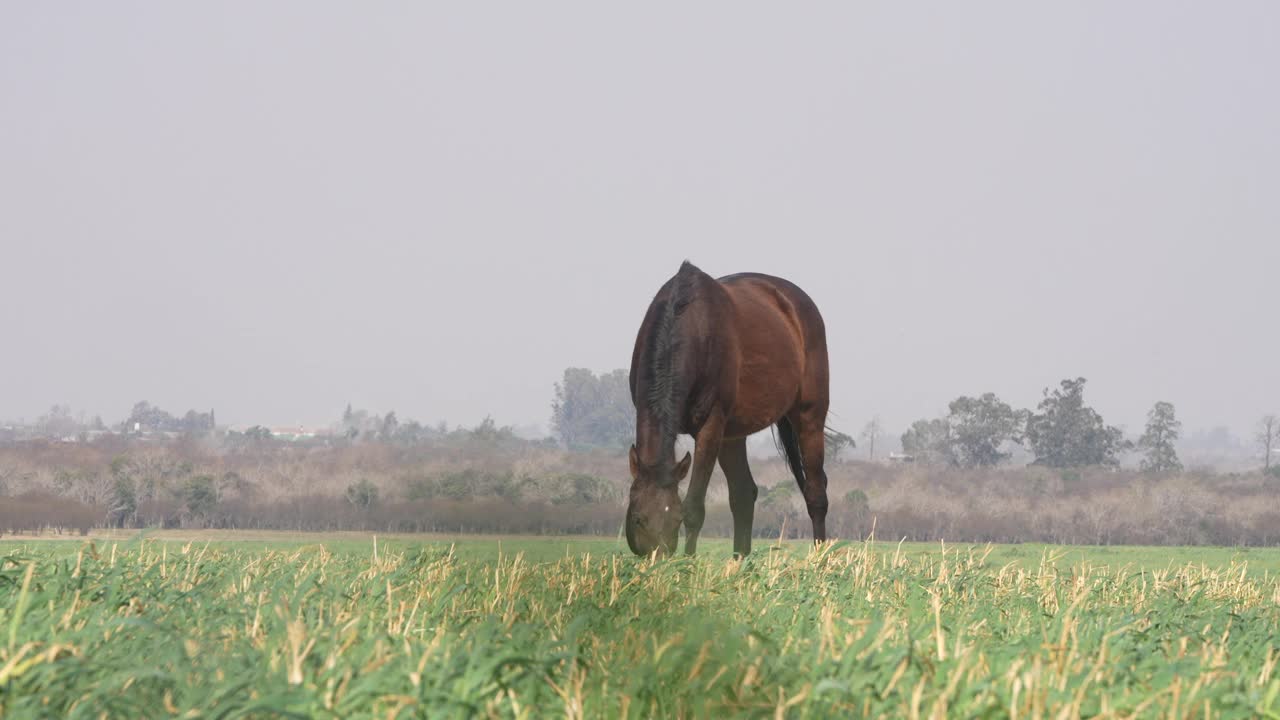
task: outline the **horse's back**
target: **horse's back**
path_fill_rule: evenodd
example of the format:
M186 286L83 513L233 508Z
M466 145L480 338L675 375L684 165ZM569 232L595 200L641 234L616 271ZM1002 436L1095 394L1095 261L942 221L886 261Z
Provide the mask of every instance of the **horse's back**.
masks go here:
M739 311L747 315L742 321L775 325L769 329L776 333L781 329L772 322L779 318L785 318L787 329L795 335L807 355L820 356L825 364L826 354L826 343L824 322L816 305L806 292L790 281L778 277L757 273L740 273L719 278L718 282L730 295Z

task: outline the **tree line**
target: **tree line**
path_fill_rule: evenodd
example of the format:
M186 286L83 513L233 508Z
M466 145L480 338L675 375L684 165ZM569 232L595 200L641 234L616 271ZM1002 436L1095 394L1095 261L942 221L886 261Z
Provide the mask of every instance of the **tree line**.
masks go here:
M1135 441L1127 439L1120 428L1107 424L1099 413L1085 402L1085 377L1063 379L1057 388L1045 389L1036 409L1016 409L992 393L959 397L949 403L946 416L916 420L899 438L906 457L922 464L968 469L998 466L1009 461L1016 445L1033 454L1032 465L1055 468L1116 467L1127 452L1142 452L1141 470L1163 474L1184 469L1175 447L1183 428L1172 402L1157 401L1147 415L1144 431ZM625 448L634 435L634 415L626 370L597 374L582 368L569 368L556 386L552 410L552 431L569 448ZM1271 455L1280 449L1280 418L1269 414L1260 421L1256 439L1264 457L1264 469L1271 470ZM861 434L872 460L875 456L875 444L883 431L878 419L871 420ZM855 445L852 436L832 432L827 439L830 458Z
M1031 464L1057 468L1096 466L1118 466L1123 453L1136 449L1143 451L1142 470L1154 472L1174 472L1183 470L1174 445L1181 433L1181 423L1171 402L1157 402L1148 414L1145 431L1136 443L1126 439L1119 428L1105 423L1101 415L1084 401L1085 377L1062 380L1059 387L1046 391L1036 410L1017 410L991 392L975 397L962 396L952 401L944 418L917 420L901 437L903 450L922 462L962 468L979 468L999 465L1011 457L1010 445L1026 446L1036 456Z
M1018 447L1034 456L1030 464L1058 468L1119 465L1122 457L1135 450L1142 453L1141 469L1152 472L1176 472L1184 468L1175 447L1183 428L1172 402L1158 401L1147 414L1145 430L1135 441L1126 438L1120 428L1110 425L1084 400L1086 378L1063 379L1057 388L1046 389L1036 409L1016 409L992 393L955 398L944 416L917 420L899 437L905 458L922 464L961 468L993 467L1009 462ZM584 368L567 368L554 387L550 421L551 433L543 442L554 442L569 450L624 450L634 439L634 416L627 371L621 369L598 374ZM240 432L218 428L214 411L191 410L176 416L144 400L135 404L127 417L109 428L99 417L87 422L72 417L69 406L56 405L36 422L33 436L73 439L110 432L192 437L216 436L230 446L272 441L272 430L258 424ZM436 442L464 429L451 429L442 421L433 425L398 417L394 410L380 415L348 405L320 442L387 442L408 445ZM1255 437L1265 470L1271 470L1273 456L1280 451L1280 417L1269 413L1259 421ZM836 431L828 434L828 458L834 460L855 447L854 437ZM860 436L872 460L883 429L877 417L867 424ZM515 432L487 417L475 430L498 437Z
M433 425L348 407L323 436L283 443L261 425L239 433L217 428L212 411L173 415L143 401L115 427L131 431L101 436L87 443L33 442L0 443L0 532L56 527L208 527L311 530L356 529L459 532L613 533L630 483L623 451L632 441L634 419L626 373L569 369L556 385L552 411L553 439L528 440L488 417L472 428ZM865 535L874 526L893 537L1003 541L1190 543L1213 542L1270 543L1280 514L1280 497L1272 498L1279 473L1215 474L1182 470L1174 446L1182 427L1170 402L1153 406L1143 435L1133 443L1085 402L1085 379L1075 377L1046 392L1035 409L1018 410L991 393L955 399L944 416L915 422L902 440L917 462L895 466L840 461L831 466L831 528L845 538ZM760 536L794 535L805 528L803 506L783 462L765 459L753 468L761 488L756 525ZM714 493L706 531L731 527L727 506ZM1142 474L1115 469L1121 453L1143 450ZM1260 425L1259 440L1275 443L1280 423L1271 415ZM833 459L853 445L853 437L836 433L827 447ZM1035 455L1026 469L1010 462L1017 446ZM862 435L869 451L882 432L875 420ZM62 406L48 416L51 427L71 417Z

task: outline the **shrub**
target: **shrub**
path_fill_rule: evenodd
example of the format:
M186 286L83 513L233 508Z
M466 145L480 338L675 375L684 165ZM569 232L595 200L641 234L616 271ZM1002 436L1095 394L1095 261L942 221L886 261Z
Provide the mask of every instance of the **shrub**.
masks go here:
M345 494L346 500L354 506L363 510L366 510L373 506L378 501L378 488L371 483L368 479L361 479L359 482L348 485Z
M0 533L33 533L48 529L76 529L82 536L103 519L101 513L93 508L73 499L57 496L44 491L30 491L6 499L0 506Z

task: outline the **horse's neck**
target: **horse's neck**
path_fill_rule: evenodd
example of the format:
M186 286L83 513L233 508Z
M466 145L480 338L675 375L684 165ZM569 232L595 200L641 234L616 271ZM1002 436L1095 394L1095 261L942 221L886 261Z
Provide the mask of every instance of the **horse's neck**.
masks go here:
M664 459L669 462L674 460L674 454L676 431L671 432L665 439L661 424L651 411L646 409L638 413L636 441L637 452L642 462L650 466L655 466Z

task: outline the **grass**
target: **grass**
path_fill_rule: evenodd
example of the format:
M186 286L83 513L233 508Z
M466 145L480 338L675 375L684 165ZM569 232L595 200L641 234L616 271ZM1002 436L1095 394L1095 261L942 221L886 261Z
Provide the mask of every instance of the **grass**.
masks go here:
M379 538L376 557L369 537L259 536L237 541L216 534L102 537L86 542L0 541L0 715L7 717L655 717L659 716L832 717L1280 717L1278 550L906 546L875 543L840 544L811 551L805 543L762 544L746 563L730 560L725 542L709 542L703 556L654 562L620 554L614 539L510 539L450 539Z

